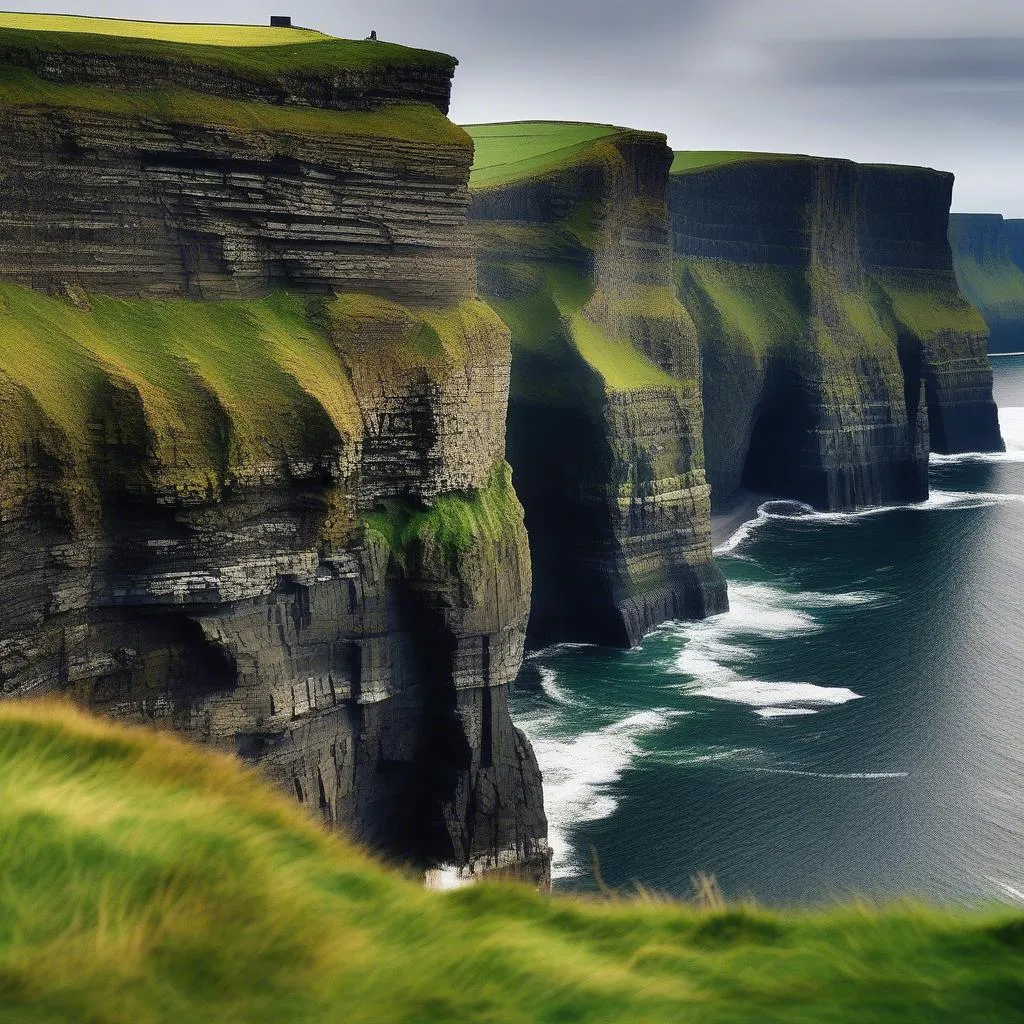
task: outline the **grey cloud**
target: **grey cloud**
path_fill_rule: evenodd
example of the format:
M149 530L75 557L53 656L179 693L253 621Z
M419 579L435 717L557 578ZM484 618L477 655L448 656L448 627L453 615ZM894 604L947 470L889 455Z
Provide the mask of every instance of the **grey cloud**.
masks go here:
M1024 83L1024 38L1005 38L828 40L782 43L769 48L774 66L781 77L796 82L844 85L877 85L913 83L955 85L978 83Z

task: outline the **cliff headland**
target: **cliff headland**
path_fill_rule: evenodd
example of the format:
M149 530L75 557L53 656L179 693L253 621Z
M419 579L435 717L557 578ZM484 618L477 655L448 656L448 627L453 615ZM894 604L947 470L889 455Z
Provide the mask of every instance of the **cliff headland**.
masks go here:
M382 42L335 39L306 29L181 25L0 14L0 680L0 697L66 696L113 719L168 728L256 763L279 788L358 841L418 868L450 863L462 875L512 867L543 884L549 867L540 773L528 740L512 725L507 698L526 645L571 641L630 647L661 622L726 611L726 581L712 560L711 507L728 510L741 487L843 509L925 498L928 451L1000 450L984 323L958 290L946 235L951 175L798 156L672 153L663 135L604 125L546 122L458 127L446 117L454 58Z
M471 140L445 117L454 59L389 44L335 40L315 32L0 16L0 389L3 393L0 693L7 697L64 694L120 720L164 726L256 762L282 789L355 838L413 864L450 863L469 871L518 862L543 879L547 858L539 772L528 742L512 727L505 694L520 665L530 598L530 562L522 515L503 457L510 346L507 327L476 295L475 266L467 217Z
M982 319L958 291L945 234L953 176L920 168L865 166L824 158L744 153L677 153L670 180L669 199L678 294L696 322L701 342L706 466L714 503L725 503L740 485L804 500L820 508L844 509L921 500L927 496L927 453L1001 449Z

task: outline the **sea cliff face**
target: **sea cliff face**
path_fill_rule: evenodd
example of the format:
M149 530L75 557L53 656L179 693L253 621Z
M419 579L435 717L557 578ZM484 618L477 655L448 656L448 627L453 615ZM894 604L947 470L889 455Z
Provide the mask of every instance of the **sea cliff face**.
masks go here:
M532 576L523 517L503 456L510 359L508 329L475 294L474 264L466 220L471 143L443 116L452 61L433 54L424 66L348 68L354 43L321 71L282 72L289 88L272 103L222 54L202 55L217 83L187 76L188 94L175 91L188 45L149 55L167 66L158 92L146 88L151 66L129 62L119 88L111 88L109 43L79 36L61 50L41 33L4 33L0 118L0 382L6 414L0 432L0 695L64 694L119 719L154 723L241 754L327 820L374 847L417 865L450 862L466 872L513 865L542 880L547 870L546 829L536 760L509 717L506 692L522 658Z
M949 239L953 254L956 277L963 292L982 314L990 330L989 350L993 352L1024 352L1024 220L1008 220L997 214L951 214L949 224Z
M860 167L847 161L805 157L677 153L669 186L677 287L682 301L694 316L701 341L706 466L715 504L724 505L741 485L804 500L820 508L843 509L920 500L926 497L928 444L940 451L1001 449L981 319L957 291L944 234L952 177L921 169Z
M692 319L673 293L665 192L671 155L663 136L590 125L518 124L469 127L477 148L470 211L479 247L479 287L512 330L512 370L507 449L525 509L535 574L529 642L577 641L629 646L665 619L704 616L727 608L725 584L711 557L708 488L704 477L697 339Z

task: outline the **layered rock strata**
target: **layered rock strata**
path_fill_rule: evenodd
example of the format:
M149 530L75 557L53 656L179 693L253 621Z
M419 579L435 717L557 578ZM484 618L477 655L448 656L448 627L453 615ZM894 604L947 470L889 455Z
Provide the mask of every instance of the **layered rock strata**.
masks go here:
M921 500L926 496L928 447L941 451L1001 449L982 320L957 290L944 234L953 177L918 168L860 167L847 161L803 157L680 153L674 162L669 191L678 292L697 324L701 342L706 462L714 503L724 505L741 485L793 497L823 508L844 509Z
M508 714L507 689L521 663L531 588L529 545L503 453L510 358L508 329L474 294L474 268L465 219L471 144L431 103L433 84L406 106L379 106L364 114L310 109L308 121L279 120L281 108L245 99L246 125L224 114L223 96L189 106L134 92L100 101L92 87L67 81L77 65L67 64L56 84L0 108L3 179L0 200L0 385L6 414L0 432L0 694L7 697L63 694L122 720L153 723L239 753L324 818L374 847L416 865L451 863L463 871L515 867L540 880L547 874L546 829L536 760Z
M996 407L992 395L992 370L987 355L988 330L958 286L947 236L954 175L925 168L882 165L858 166L858 241L861 258L871 280L882 290L882 303L896 329L898 350L910 396L918 379L926 390L930 450L941 453L1003 450Z
M296 88L279 103L249 89L245 69L217 68L217 95L196 91L208 83L179 51L231 51L235 48L177 46L166 60L175 78L154 77L132 52L91 55L117 73L118 88L90 73L79 50L34 51L28 43L52 34L7 30L0 39L22 39L22 49L0 48L0 129L4 138L4 186L0 194L0 240L5 278L39 290L63 284L125 296L216 298L258 295L272 288L369 291L402 301L455 302L474 294L474 261L465 228L466 184L472 152L464 136L437 108L447 106L447 77L443 103L434 93L435 67L376 68L378 78L403 74L402 103L364 86L365 69L294 73ZM299 51L329 45L315 42L282 49Z
M955 272L960 288L985 319L990 331L989 350L993 352L1024 352L1024 220L1008 220L997 214L951 214L949 222L949 240L953 252Z
M597 126L519 124L469 127L477 147L471 213L479 247L479 287L512 330L512 370L507 449L526 514L535 575L529 642L577 641L629 646L666 619L704 617L727 607L725 582L711 558L708 488L704 476L697 342L692 320L673 294L665 191L671 155L663 136Z

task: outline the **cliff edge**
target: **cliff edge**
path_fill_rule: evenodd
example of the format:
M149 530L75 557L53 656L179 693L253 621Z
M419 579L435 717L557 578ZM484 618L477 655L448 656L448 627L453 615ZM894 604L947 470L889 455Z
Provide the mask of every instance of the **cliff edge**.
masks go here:
M471 224L479 247L479 288L512 330L512 365L507 450L525 510L535 572L529 641L535 645L571 641L630 646L665 619L705 616L727 608L725 582L711 558L708 489L704 475L697 337L691 317L674 295L666 202L667 173L672 158L663 136L600 125L539 122L467 126L477 148L471 182Z

